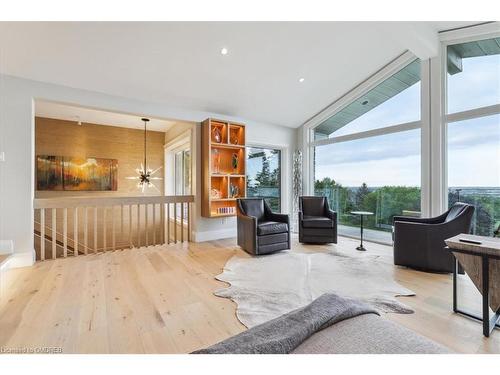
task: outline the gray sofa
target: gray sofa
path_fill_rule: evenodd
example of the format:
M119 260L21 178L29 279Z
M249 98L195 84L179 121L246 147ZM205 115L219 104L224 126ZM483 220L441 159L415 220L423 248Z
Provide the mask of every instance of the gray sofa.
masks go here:
M447 349L434 342L380 316L378 312L370 305L360 300L350 298L332 293L325 293L308 304L265 322L208 347L194 351L193 354L337 354L363 353L400 354L447 353Z
M314 333L292 350L289 354L438 354L451 353L448 349L439 344L387 319L375 314L362 314L336 323ZM248 354L252 353L235 344L234 340L240 335L235 335L211 347L193 352L197 354ZM256 326L241 334L248 334L243 344L245 347L247 342L255 340L259 344L263 342L267 343L267 336L263 336L261 332L257 334L251 334L262 326ZM271 337L269 343L274 343L277 337ZM310 324L298 320L296 324ZM268 352L258 352L263 355Z
M444 250L445 245L444 240L462 233L469 233L471 225L471 221L475 210L474 206L463 203L455 203L449 210L439 216L431 218L420 218L400 216L395 216L393 220L394 230L394 264L432 272L453 272L454 258L449 251Z
M408 329L385 318L372 314L364 314L335 324L316 333L299 345L291 354L440 354L451 353L448 349Z

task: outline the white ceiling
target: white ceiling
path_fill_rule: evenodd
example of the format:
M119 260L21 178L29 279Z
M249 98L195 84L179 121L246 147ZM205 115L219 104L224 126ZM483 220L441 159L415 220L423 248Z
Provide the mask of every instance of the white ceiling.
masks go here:
M427 57L437 52L437 31L472 23L462 22L251 22L158 22L154 23L136 22L32 22L26 23L0 22L0 72L16 76L115 95L162 103L181 108L210 112L292 127L297 127L403 52L408 49L420 57ZM222 46L230 51L225 57L220 54ZM297 81L302 77L306 79L302 84Z
M35 104L35 115L39 117L43 117L76 122L80 121L84 125L86 123L137 129L143 129L144 124L141 120L142 116L137 116L126 114L105 111L67 105L53 102L43 101L37 100ZM150 120L147 125L148 130L165 132L175 125L177 126L186 124L182 122L158 119L154 118L149 118Z

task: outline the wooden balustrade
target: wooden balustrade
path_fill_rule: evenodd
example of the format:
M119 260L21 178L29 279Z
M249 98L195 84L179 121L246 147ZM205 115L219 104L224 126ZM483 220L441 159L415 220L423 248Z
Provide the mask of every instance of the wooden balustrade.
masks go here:
M70 255L77 256L81 254L104 252L118 249L167 244L187 241L191 241L191 213L194 196L190 195L180 196L111 197L90 198L84 197L62 198L46 198L34 200L35 218L35 246L38 260L53 259Z

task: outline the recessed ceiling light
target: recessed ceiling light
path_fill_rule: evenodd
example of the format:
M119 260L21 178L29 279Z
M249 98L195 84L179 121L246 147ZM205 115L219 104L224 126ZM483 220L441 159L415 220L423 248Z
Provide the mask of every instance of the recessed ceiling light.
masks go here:
M299 78L299 82L302 83L306 80L303 78Z
M227 55L228 53L228 49L224 47L224 48L221 49L220 53L223 55Z

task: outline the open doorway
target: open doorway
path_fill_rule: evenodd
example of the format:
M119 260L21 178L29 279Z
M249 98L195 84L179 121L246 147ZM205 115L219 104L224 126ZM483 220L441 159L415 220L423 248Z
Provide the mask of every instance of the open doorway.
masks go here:
M186 196L190 190L191 163L189 147L184 149L177 157L180 170L179 176L170 174L165 166L165 147L167 140L177 133L190 132L194 123L122 113L39 100L35 104L35 156L34 165L35 209L34 216L36 259L46 259L135 247L149 246L188 240L190 235L187 221L173 222L172 239L169 233L170 221L165 218L166 211L171 209L181 217L187 217L191 200L181 197L170 197L166 195ZM170 193L165 187L171 185L180 187ZM144 174L149 174L149 181L140 181Z
M182 196L193 195L193 174L194 168L193 164L194 160L193 155L193 133L194 127L180 132L178 128L167 133L164 155L166 180L165 181L165 195L172 196ZM167 216L169 219L169 225L178 228L187 228L191 227L189 221L188 207L184 206L181 211L174 206L168 209ZM178 229L171 236L178 235L182 235Z

